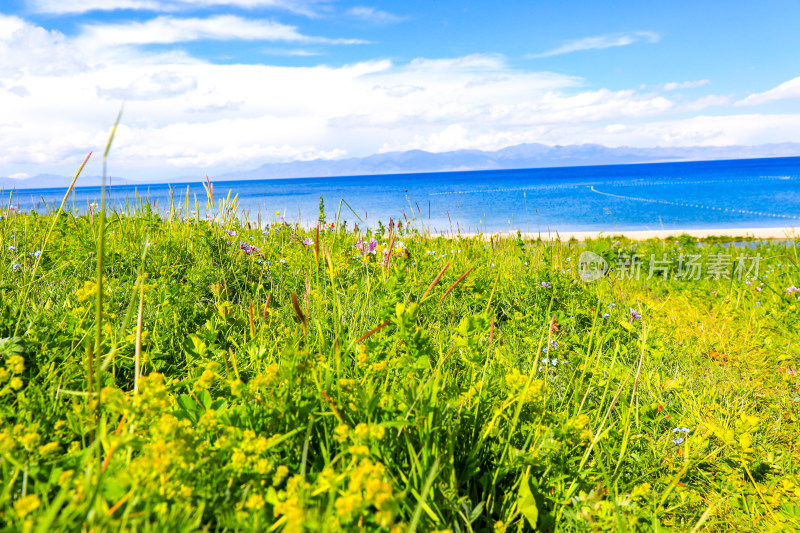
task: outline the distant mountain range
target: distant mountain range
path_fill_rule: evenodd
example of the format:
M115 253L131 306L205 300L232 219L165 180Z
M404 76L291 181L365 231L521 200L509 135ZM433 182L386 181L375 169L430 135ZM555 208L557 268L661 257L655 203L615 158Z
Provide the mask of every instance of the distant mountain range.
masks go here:
M437 153L416 150L378 154L365 157L334 160L317 160L267 164L252 170L232 172L210 177L215 182L220 181L390 174L482 170L645 163L800 156L800 143L784 143L750 146L647 148L620 147L612 148L594 144L555 146L531 143L517 145L494 151L465 150ZM20 189L68 186L72 178L52 175L39 175L25 179L0 178L0 187L7 189L15 188ZM201 181L202 176L161 179L157 183L184 183ZM112 184L144 185L153 181L112 177ZM100 176L79 178L79 186L100 185Z

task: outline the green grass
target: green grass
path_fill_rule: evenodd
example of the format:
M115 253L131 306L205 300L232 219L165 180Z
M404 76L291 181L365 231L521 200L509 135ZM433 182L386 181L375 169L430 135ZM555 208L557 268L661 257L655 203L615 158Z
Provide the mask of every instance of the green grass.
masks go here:
M298 531L302 530L485 531L790 530L800 528L800 398L797 296L785 290L799 283L797 248L770 243L737 250L710 240L699 248L689 239L635 243L615 237L581 244L533 242L515 238L432 238L407 226L357 234L339 227L308 231L273 220L268 232L236 217L236 201L227 198L217 222L200 220L183 204L161 217L145 202L103 216L67 212L39 216L0 211L0 521L13 530L153 530ZM646 278L649 255L677 257L698 252L707 264L716 253L761 255L759 280L685 280ZM641 279L616 279L616 272L590 284L579 281L578 257L585 249L597 252L612 264L634 252L646 258ZM379 242L374 257L354 247L359 240ZM248 254L239 242L258 247ZM632 321L631 307L643 316Z

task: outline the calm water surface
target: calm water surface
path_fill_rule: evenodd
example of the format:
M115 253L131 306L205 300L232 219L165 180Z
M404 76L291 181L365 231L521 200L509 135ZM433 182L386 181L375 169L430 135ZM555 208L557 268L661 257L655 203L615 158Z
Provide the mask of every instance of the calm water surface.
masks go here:
M800 227L800 157L747 160L464 172L216 182L215 196L239 195L239 204L251 220L274 221L279 210L286 220L311 225L318 217L319 196L324 198L328 220L334 219L341 204L340 219L363 226L407 218L420 228L435 231L488 232L518 230L525 232L643 230L668 229L759 227ZM206 195L201 183L197 184L120 186L110 186L110 202L118 209L138 195L147 197L164 212L172 194L178 207L184 204L188 187L192 210L196 194L203 214ZM48 203L58 205L66 189L21 189L12 200L23 209L47 210ZM72 209L84 211L88 203L99 198L99 187L77 187L69 202Z

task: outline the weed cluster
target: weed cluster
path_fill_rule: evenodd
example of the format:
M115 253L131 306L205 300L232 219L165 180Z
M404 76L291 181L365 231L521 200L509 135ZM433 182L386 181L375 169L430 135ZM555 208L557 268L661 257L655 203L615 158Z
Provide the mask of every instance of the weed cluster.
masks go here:
M124 213L27 215L5 209L0 224L0 520L18 530L259 530L514 531L527 530L776 529L800 528L800 448L797 248L769 243L739 250L711 242L700 248L688 240L636 243L608 238L584 244L481 237L433 238L393 224L375 232L350 231L326 221L310 232L275 218L266 230L230 214L208 221L178 208L161 217L145 202ZM670 271L650 279L609 275L590 283L581 282L578 257L588 249L615 265L636 255L676 258L690 253L710 262L715 254L760 254L759 274L685 279Z

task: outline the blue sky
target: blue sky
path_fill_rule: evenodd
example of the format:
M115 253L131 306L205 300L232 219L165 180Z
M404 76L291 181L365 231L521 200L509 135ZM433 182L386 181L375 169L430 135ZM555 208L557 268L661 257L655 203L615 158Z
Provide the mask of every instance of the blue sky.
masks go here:
M120 103L125 102L123 124L112 156L115 175L161 178L258 167L265 162L361 156L395 150L419 149L442 151L466 148L492 150L524 142L555 144L597 143L612 146L749 145L800 140L800 36L796 30L800 7L797 1L661 2L482 1L382 2L250 0L2 0L0 8L0 148L0 175L23 177L41 173L69 173L87 151L101 148Z

